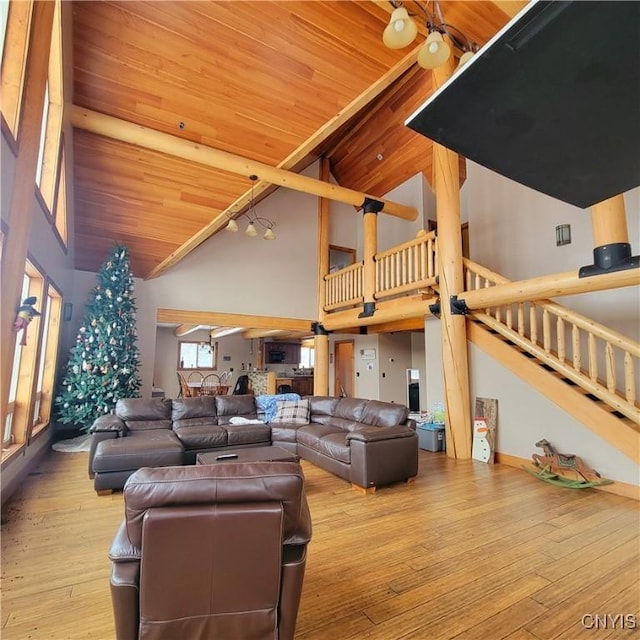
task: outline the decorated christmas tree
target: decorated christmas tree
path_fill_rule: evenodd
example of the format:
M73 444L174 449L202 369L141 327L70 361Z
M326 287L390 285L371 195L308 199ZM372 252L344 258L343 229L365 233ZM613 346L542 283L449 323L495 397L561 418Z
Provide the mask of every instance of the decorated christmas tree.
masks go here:
M86 432L97 416L112 412L118 399L139 396L140 380L138 375L139 353L137 345L136 314L133 277L130 271L128 252L125 247L116 245L97 274L97 283L90 294L83 321L77 335L75 345L71 348L63 379L55 400L58 420L63 423L77 425Z

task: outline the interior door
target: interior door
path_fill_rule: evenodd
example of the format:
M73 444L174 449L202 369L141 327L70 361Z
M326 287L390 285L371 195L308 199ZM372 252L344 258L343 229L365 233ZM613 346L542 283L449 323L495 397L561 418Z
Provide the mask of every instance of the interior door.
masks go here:
M334 390L334 396L345 397L353 397L355 380L354 375L354 340L340 341L335 342L335 356L334 369L335 373Z

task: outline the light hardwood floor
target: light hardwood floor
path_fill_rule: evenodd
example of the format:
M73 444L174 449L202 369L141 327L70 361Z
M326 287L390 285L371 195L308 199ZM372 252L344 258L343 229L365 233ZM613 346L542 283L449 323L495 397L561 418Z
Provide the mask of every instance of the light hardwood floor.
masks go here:
M471 461L455 462L444 455L420 452L420 474L414 483L394 485L367 496L351 490L347 483L307 463L303 463L314 527L296 636L297 640L403 639L432 640L562 639L567 640L639 637L640 629L628 628L631 620L640 621L638 538L640 530L638 502L593 490L572 490L547 485L519 469L500 465L490 466ZM86 453L52 453L4 509L2 531L2 640L113 639L107 550L123 514L122 493L98 498L86 473ZM592 628L596 619L582 616L606 616L627 615L624 630L620 619L607 619L607 628Z

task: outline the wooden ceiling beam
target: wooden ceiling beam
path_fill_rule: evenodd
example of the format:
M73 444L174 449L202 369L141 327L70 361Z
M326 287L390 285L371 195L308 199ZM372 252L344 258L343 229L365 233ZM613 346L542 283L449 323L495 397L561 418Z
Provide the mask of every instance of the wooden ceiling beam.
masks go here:
M383 202L383 212L409 221L417 219L418 213L416 208L385 200L381 198L302 175L200 144L74 105L71 109L71 123L76 128L109 138L239 175L248 176L255 174L265 182L352 205L361 208L366 198ZM185 244L191 246L193 239L196 246L209 236L201 237L197 235ZM221 214L213 221L218 223L218 229L226 220L226 215Z
M193 324L182 324L174 329L174 335L177 337L182 337L191 333L199 329L201 325Z
M314 320L308 319L299 319L282 317L262 316L229 313L209 311L203 311L172 309L158 308L156 316L157 323L180 323L198 325L233 327L248 327L256 329L269 329L299 332L307 334L311 332L311 326Z
M249 176L255 174L263 181L280 186L359 207L363 206L365 199L374 199L383 203L382 212L406 220L413 221L417 219L417 208L382 199L380 197L328 183L306 176L275 167L228 152L210 147L123 120L74 105L71 109L71 122L74 127L109 138L176 157L238 175Z

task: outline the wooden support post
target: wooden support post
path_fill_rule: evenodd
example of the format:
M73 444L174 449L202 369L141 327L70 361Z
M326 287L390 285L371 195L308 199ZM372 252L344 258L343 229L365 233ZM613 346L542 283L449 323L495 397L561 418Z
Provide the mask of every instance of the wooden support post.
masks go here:
M368 317L372 316L375 310L376 268L374 257L377 252L377 214L382 208L382 203L374 200L368 200L363 209L363 223L364 227L363 250L363 297L364 307L361 316Z
M324 308L326 293L326 282L324 277L329 271L329 244L330 200L319 196L318 205L318 270L317 274L318 286L318 324L314 325L315 334L314 343L314 395L329 395L329 341L327 333L322 328L322 323L326 315ZM322 157L320 165L320 179L324 182L330 182L330 164L328 158Z
M31 219L35 206L34 189L36 178L41 129L55 2L35 2L33 8L29 49L24 77L25 81L19 139L19 146L9 207L7 235L3 244L1 281L2 299L0 314L0 341L2 345L0 360L0 388L1 424L4 425L9 392L9 387L16 334L13 330L13 323L19 306L31 227Z
M462 263L462 246L460 230L459 164L457 154L441 145L433 143L433 159L438 231L439 280L441 300L442 350L446 411L447 456L455 458L467 459L471 457L471 421L466 330L465 315L453 313L450 302L452 296L456 296L464 290ZM445 64L433 70L435 88L442 86L453 73L453 58Z
M606 274L613 271L631 269L640 266L640 255L632 256L628 235L623 194L620 194L592 206L592 221L594 241L594 264L579 268L580 277Z
M594 247L599 247L605 245L616 243L629 243L624 200L623 195L620 194L591 207L592 213L592 222L594 242Z
M329 395L329 338L326 332L316 333L314 340L315 359L314 366L314 395Z

